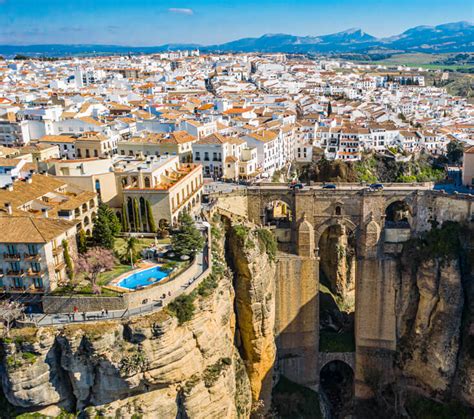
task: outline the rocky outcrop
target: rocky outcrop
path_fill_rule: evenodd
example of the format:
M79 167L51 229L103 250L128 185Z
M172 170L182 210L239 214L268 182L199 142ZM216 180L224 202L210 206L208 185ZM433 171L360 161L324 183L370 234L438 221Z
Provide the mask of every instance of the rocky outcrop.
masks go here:
M242 373L242 362L234 344L233 290L229 280L223 277L210 295L195 299L195 314L190 321L180 325L176 318L162 312L122 323L100 322L89 325L73 325L61 329L18 329L4 344L4 355L2 382L5 395L13 405L36 410L53 405L73 410L81 410L93 417L98 413L114 417L130 417L135 414L145 418L168 417L217 418L247 417L250 410L251 395L247 375Z
M400 367L404 375L413 380L420 386L434 396L441 395L450 390L456 374L460 347L460 341L464 296L461 272L458 260L454 259L443 260L437 259L429 259L414 267L410 260L404 259L402 263L401 279L397 301L399 310L398 322Z
M276 351L274 334L275 316L275 283L276 267L270 248L268 230L255 230L252 226L236 225L228 232L228 244L235 277L234 284L236 299L236 311L238 331L238 343L250 380L252 395L254 403L261 400L266 407L270 406L274 364L276 356Z

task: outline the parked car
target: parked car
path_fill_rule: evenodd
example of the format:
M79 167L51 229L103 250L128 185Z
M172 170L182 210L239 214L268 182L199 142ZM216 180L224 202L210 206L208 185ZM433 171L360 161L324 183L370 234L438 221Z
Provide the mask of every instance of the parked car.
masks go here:
M374 183L370 185L370 189L373 190L377 191L379 190L383 190L384 187L383 184L379 183Z
M305 186L301 183L291 183L288 187L295 190L296 189L303 189L304 187Z
M322 186L322 189L336 189L336 185L334 184L326 184Z

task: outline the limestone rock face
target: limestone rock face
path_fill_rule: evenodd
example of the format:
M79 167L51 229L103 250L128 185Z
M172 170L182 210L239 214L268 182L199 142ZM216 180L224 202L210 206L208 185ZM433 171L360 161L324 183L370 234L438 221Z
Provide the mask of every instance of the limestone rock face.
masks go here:
M449 390L456 374L458 354L460 349L460 340L464 295L459 264L457 260L442 261L435 259L431 259L423 262L414 269L406 260L403 265L398 303L400 311L398 322L401 367L404 375L414 380L433 395L439 395Z
M2 384L9 401L16 406L40 409L48 406L57 405L83 411L93 418L99 413L107 416L128 418L136 414L146 418L182 416L196 418L231 418L248 415L251 400L250 387L240 373L242 361L234 345L233 291L229 278L219 280L218 286L209 296L195 299L196 313L189 322L179 325L177 319L164 313L157 313L122 323L112 322L68 326L63 329L39 329L28 344L4 343L5 350L11 358L5 358ZM36 355L26 357L30 360L24 360L26 351ZM14 363L14 357L23 361Z
M21 335L7 339L2 343L5 355L1 368L2 386L7 400L14 405L25 408L29 408L54 404L65 406L69 405L69 387L60 367L56 351L55 338L56 330L44 328L39 330L33 329L21 330Z
M455 379L454 391L461 400L474 407L474 277L472 273L468 280L465 289L465 310L464 325L461 336L462 340L461 350L459 355L457 372Z
M232 259L235 276L234 284L236 300L236 313L241 352L249 376L252 392L253 401L263 400L265 406L270 406L273 373L276 351L274 334L275 318L275 286L276 266L267 253L257 231L250 227L237 226L242 234L236 234L235 228L230 231L229 239L229 248Z

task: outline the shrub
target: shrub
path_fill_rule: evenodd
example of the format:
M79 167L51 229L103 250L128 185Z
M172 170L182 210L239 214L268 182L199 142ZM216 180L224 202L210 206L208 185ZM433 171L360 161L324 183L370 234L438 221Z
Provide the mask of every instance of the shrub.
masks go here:
M338 333L334 332L320 331L320 337L319 348L320 352L355 352L355 345L354 336L352 332L346 332Z
M261 228L256 230L257 235L259 242L261 251L266 251L268 256L271 261L274 261L276 256L277 250L277 243L275 238L271 231L265 228Z
M29 352L23 352L22 355L22 359L26 361L31 364L33 364L36 360L37 356L33 353Z
M168 304L168 310L172 315L176 316L180 325L192 319L195 309L194 303L195 295L193 294L187 295L183 294L174 299L173 301Z
M212 294L213 290L217 288L218 284L218 280L217 280L216 276L211 273L211 274L200 283L197 289L197 293L202 297L206 297Z
M224 369L231 365L232 361L230 358L220 358L215 364L208 366L204 372L203 376L203 380L206 387L212 387L216 382Z
M420 396L418 397L410 397L407 404L407 409L411 417L418 419L450 419L454 418L459 419L467 419L471 417L467 408L458 402L454 401L444 404Z
M415 262L419 262L435 258L440 258L444 260L452 258L456 258L460 256L462 249L462 244L460 238L462 229L460 223L451 221L446 221L439 228L434 221L431 230L422 233L419 237L411 239L404 244L404 253L412 257Z
M148 360L145 355L141 352L136 352L131 355L123 358L120 364L120 371L127 375L132 375L139 372L142 372L147 369L148 365L149 365Z

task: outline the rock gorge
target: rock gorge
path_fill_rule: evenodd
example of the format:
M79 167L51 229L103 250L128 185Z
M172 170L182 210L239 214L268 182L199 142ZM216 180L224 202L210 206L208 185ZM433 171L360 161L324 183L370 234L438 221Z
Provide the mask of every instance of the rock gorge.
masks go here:
M319 344L308 333L304 335L305 348L314 347L312 352L299 351L297 329L314 327L306 322L314 313L310 311L302 319L289 315L293 321L280 331L283 316L282 295L292 278L315 275L313 255L302 261L284 252L276 252L276 244L269 231L241 219L237 222L225 217L215 217L212 227L213 278L194 297L194 313L191 320L182 323L168 310L122 322L103 322L59 328L15 329L9 338L3 340L2 387L7 400L20 411L38 411L54 417L62 410L78 413L84 417L203 418L235 418L260 417L269 412L277 417L328 417L324 398L319 397L320 413L316 391L322 389L312 385L297 385L299 375L305 375L294 362L301 357L309 368L320 365L311 358L321 356ZM383 352L388 367L385 374L380 374L378 352L372 358L364 352L354 374L359 381L362 377L368 401L351 399L351 411L356 417L369 418L385 412L388 417L417 417L409 401L415 396L444 405L456 400L467 411L474 408L474 314L473 258L471 230L465 228L458 246L444 254L430 252L429 246L410 248L410 241L400 253L385 256L378 266L393 287L396 317L396 349ZM326 257L323 250L319 256L326 260L320 267L342 279L342 288L335 287L335 294L346 295L352 301L356 264L354 253L348 250L353 238L336 236L323 237L334 250ZM312 288L301 295L301 311L312 310L309 303L314 299ZM279 393L279 383L288 378L293 389L285 394ZM300 234L314 234L304 220L300 225Z

